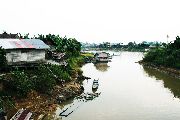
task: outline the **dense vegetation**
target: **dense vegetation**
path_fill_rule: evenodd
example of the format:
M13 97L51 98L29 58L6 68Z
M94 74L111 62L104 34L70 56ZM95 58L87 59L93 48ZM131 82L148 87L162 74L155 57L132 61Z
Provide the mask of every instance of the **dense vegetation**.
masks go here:
M148 62L152 63L156 65L161 65L169 67L173 67L179 69L180 69L180 39L178 35L176 38L177 39L173 41L175 42L171 42L167 44L163 44L163 46L158 46L155 48L150 50L145 56L143 60L144 62Z
M104 50L111 50L126 51L133 51L144 52L145 50L150 48L150 46L153 47L151 46L156 46L162 44L157 42L158 41L152 42L142 41L144 42L138 43L134 42L130 42L127 44L126 45L122 43L113 43L105 42L98 44L100 45L93 43L94 44L86 43L82 43L82 48L86 50L87 49L92 49L99 50L97 49Z
M43 65L39 65L37 69L31 70L17 70L19 69L14 70L7 76L5 76L4 86L6 91L7 91L11 94L9 95L15 96L13 95L20 97L26 96L28 92L29 92L32 90L39 91L37 92L44 93L50 93L53 88L56 84L61 84L72 80L71 75L72 77L71 73L75 72L73 68L68 65L68 70L62 66L56 65L50 65L52 64L45 65L41 64Z
M44 64L37 65L36 68L28 70L24 69L12 69L10 73L7 73L4 77L0 76L1 82L2 84L3 82L4 91L0 91L1 95L6 95L22 97L26 96L30 91L34 90L41 93L49 94L53 89L55 85L60 84L73 80L73 78L77 77L83 74L79 67L83 62L84 57L80 55L81 48L81 44L74 38L61 37L58 35L52 35L50 34L46 35L42 35L42 34L35 37L33 38L37 39L41 39L42 40L51 47L51 51L58 53L65 53L66 56L63 61L64 61L68 64L64 65L60 65ZM6 65L5 51L1 48L0 49L0 65L2 66ZM28 39L29 39L28 35L27 33L24 37L20 34L19 38Z
M1 68L6 66L6 56L4 55L6 55L5 51L1 46L0 49L0 64Z
M63 53L65 52L68 57L74 57L74 56L76 57L80 55L81 47L80 41L79 43L75 38L68 38L65 36L66 37L61 37L58 35L51 34L45 35L40 34L40 35L37 36L39 37L35 37L35 38L43 40L46 44L50 45L52 45L50 46L55 48L57 52L61 52Z
M24 35L23 36L20 32L18 35L18 38L24 39L39 39L41 40L51 47L51 49L53 49L58 52L65 53L66 53L66 55L70 57L75 56L76 56L76 57L80 55L81 47L81 43L79 42L74 38L67 38L66 36L64 37L60 37L59 35L51 34L44 35L42 34L38 34L38 36L31 37L31 38L29 37L29 33Z

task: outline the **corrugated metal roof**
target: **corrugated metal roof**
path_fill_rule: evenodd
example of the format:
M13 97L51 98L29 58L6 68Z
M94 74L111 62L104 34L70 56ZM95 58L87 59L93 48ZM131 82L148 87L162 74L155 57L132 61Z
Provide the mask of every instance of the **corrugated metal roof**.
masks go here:
M37 39L24 39L23 41L28 43L35 47L37 49L48 49L51 48L42 41L43 40Z
M7 49L20 49L24 48L37 49L49 49L50 47L44 43L44 42L39 39L0 39L0 46L2 46L2 48Z
M104 52L99 52L95 54L95 56L102 57L108 57L108 53Z

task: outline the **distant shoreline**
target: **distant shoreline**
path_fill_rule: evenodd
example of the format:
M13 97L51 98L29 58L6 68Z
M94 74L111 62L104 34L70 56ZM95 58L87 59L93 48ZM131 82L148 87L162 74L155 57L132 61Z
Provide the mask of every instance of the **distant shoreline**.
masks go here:
M122 52L120 51L129 52L146 52L146 50L144 49L109 49L95 48L91 48L87 50L85 48L84 51L115 51Z

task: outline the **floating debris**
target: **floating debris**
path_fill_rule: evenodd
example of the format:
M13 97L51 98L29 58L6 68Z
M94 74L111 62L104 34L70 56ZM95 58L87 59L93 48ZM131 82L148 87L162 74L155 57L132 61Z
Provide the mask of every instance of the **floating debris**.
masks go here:
M80 104L73 104L64 110L59 114L59 116L63 116L66 117L73 113L73 112L79 108L82 103Z
M83 99L84 98L86 100L92 100L97 97L101 94L101 92L99 93L84 93L80 96L78 96L79 99Z
M75 103L72 104L68 107L63 110L61 111L63 112L60 112L59 116L62 116L67 117L80 107L83 103L88 101L91 100L92 100L97 97L101 94L101 92L99 93L84 93L77 97L75 98L77 98Z

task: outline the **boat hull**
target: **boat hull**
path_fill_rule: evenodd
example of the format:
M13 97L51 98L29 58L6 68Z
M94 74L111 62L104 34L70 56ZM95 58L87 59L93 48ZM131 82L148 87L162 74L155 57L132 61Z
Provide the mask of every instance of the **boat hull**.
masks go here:
M98 80L94 80L92 85L92 89L97 89L99 85Z
M94 85L93 84L92 89L97 89L98 87L98 85Z

